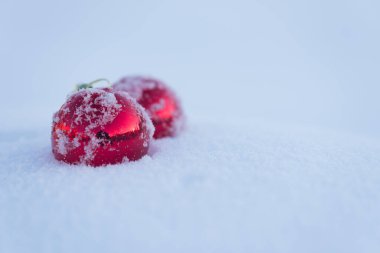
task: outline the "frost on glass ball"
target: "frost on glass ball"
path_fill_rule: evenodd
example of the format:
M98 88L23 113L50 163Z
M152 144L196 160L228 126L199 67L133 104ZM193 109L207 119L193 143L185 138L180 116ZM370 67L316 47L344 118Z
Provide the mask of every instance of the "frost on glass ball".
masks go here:
M112 86L116 90L125 91L138 101L137 102L145 108L152 121L155 128L154 138L158 139L164 137L175 136L183 129L184 121L184 114L179 100L173 91L165 84L161 81L150 77L132 76L123 78Z
M58 112L54 114L52 129L52 150L56 159L71 164L77 164L81 163L92 166L100 166L110 164L114 164L129 160L137 160L147 154L150 142L154 132L154 127L149 117L141 106L131 97L127 93L118 91L108 88L99 89L91 88L82 89L70 95Z

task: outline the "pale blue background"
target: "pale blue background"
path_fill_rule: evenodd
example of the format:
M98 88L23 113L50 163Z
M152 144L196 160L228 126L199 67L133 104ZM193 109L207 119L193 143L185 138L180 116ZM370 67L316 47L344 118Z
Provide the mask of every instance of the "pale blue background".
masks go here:
M176 1L172 0L154 1L143 0L135 1L16 1L0 0L0 66L2 95L0 112L4 117L2 121L2 128L45 126L50 122L51 113L59 108L75 83L106 77L113 81L126 74L149 74L165 79L178 93L182 99L189 117L212 117L216 115L233 115L259 121L271 121L320 127L371 136L380 136L380 70L380 3L374 0L334 0L289 1L275 0L264 1L242 0L226 1L208 0Z

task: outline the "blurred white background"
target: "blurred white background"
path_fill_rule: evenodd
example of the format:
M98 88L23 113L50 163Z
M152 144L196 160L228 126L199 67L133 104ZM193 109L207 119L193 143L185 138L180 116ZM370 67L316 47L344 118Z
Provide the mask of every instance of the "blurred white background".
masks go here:
M146 74L156 76L166 81L175 89L182 99L189 118L222 116L227 120L232 115L254 121L265 120L333 129L380 138L380 72L380 2L375 0L287 0L236 0L232 1L210 0L177 1L171 0L153 1L149 0L129 1L50 1L44 0L28 1L0 0L0 66L2 95L0 110L2 128L45 126L49 124L52 112L57 110L76 83L104 77L114 81L126 74Z

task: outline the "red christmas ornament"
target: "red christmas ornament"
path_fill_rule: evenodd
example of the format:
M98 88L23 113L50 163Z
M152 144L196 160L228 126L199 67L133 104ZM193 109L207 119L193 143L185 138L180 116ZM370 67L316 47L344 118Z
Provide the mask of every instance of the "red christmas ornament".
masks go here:
M154 138L157 139L170 136L175 136L183 128L184 116L180 103L173 91L165 84L163 82L153 78L136 76L132 76L130 77L125 77L113 85L113 89L124 91L130 94L140 104L145 108L155 127Z
M92 166L97 166L120 163L126 160L138 160L147 153L154 129L150 119L145 113L143 108L132 98L124 92L116 91L109 88L98 89L94 88L90 85L83 85L79 87L80 90L70 95L66 102L54 116L52 130L52 150L56 159L67 163L74 164L82 163Z

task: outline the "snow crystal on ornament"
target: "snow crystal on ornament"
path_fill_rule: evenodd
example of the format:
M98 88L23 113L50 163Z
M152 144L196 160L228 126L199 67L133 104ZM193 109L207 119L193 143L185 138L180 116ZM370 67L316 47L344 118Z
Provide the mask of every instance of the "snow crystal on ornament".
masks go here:
M87 88L71 94L65 103L53 118L52 142L53 150L56 159L70 163L83 163L94 166L118 163L127 160L135 160L139 159L147 153L150 141L154 132L154 128L150 119L143 109L134 99L124 92L106 88L102 89Z
M144 108L151 119L156 129L155 128L154 139L177 135L184 127L185 118L179 100L173 91L165 84L159 80L150 77L136 76L122 78L119 82L113 84L113 89L127 92Z

